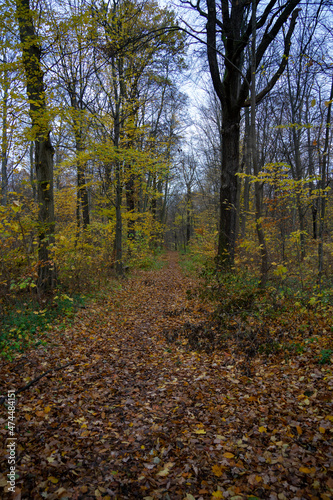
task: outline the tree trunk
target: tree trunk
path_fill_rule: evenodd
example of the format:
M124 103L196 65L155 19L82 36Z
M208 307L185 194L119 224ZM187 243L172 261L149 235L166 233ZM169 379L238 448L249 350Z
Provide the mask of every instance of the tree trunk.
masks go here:
M326 128L324 147L322 158L323 158L322 164L321 179L321 192L320 215L319 234L318 257L318 276L319 294L322 290L322 278L324 262L324 237L325 221L326 207L327 191L325 191L328 186L329 182L328 178L329 156L329 141L331 117L331 113L333 97L333 78L332 79L330 97L327 111Z
M217 258L219 267L232 267L234 262L236 234L237 202L237 198L238 180L236 175L239 169L239 145L240 133L239 129L240 115L238 111L233 117L228 116L228 112L224 107L223 113L222 148L221 184L220 193L220 226L219 231L218 254Z
M252 47L251 60L252 64L251 79L251 144L253 168L254 175L257 177L259 172L257 153L256 126L256 0L252 0ZM258 182L258 179L255 183L255 213L256 227L260 249L261 263L261 273L259 285L261 289L266 286L268 271L268 255L262 219L262 196L263 184Z
M188 188L187 193L186 215L186 245L188 245L190 241L192 229L191 219L192 211L192 194L190 188Z
M251 160L250 137L250 121L248 107L245 110L245 126L244 149L244 162L245 172L246 176L244 181L243 204L243 211L241 217L241 238L244 239L246 234L246 225L247 217L249 210L250 186L250 180L248 176L251 172Z
M8 151L7 125L8 103L8 96L9 86L8 75L8 71L5 68L3 78L3 90L2 113L2 130L1 153L1 173L2 177L1 190L1 205L7 205L8 181L7 173ZM4 63L6 64L7 61L6 54L4 54Z
M29 0L16 0L16 12L18 20L26 83L27 92L30 104L30 116L35 136L35 165L37 181L37 197L39 206L38 225L39 246L38 251L38 286L41 291L51 290L56 284L56 269L50 255L50 246L54 240L54 227L55 223L54 215L53 180L53 158L54 150L51 143L49 126L44 88L43 73L41 66L41 51L40 42L35 32L33 21L33 14L30 8Z
M130 174L130 176L127 182L126 183L126 196L127 210L130 215L130 217L134 214L135 210L135 178L134 174ZM135 224L133 219L129 218L128 221L128 229L127 233L128 235L128 239L132 241L135 239Z

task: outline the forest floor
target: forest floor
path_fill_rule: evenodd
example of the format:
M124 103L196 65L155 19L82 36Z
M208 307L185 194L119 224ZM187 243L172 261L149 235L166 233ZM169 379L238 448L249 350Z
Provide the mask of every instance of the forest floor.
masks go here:
M333 499L333 385L332 364L319 365L306 350L285 361L281 356L266 356L259 354L251 359L251 370L244 370L244 360L227 347L210 353L192 350L181 332L203 322L209 312L210 305L186 293L198 283L184 274L177 263L178 254L168 253L163 268L152 271L138 271L120 283L107 297L80 310L72 326L65 331L54 330L48 346L29 351L13 360L0 362L2 394L25 386L35 380L31 386L17 395L15 409L15 452L16 494L5 493L9 468L6 447L9 431L7 427L7 402L1 406L0 435L5 445L0 452L0 485L3 498L28 499L136 499L193 500L221 498L242 499Z

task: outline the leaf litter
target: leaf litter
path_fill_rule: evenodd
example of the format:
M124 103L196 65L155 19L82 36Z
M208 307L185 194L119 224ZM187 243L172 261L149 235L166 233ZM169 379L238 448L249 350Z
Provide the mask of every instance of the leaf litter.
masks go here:
M333 378L331 365L320 366L308 353L301 353L286 361L280 356L259 355L251 360L251 377L244 374L244 357L230 345L212 352L194 350L186 334L195 325L203 325L210 311L209 305L185 293L196 285L194 280L184 276L177 263L176 255L169 252L167 266L157 271L140 271L126 281L107 298L79 312L73 326L64 332L53 331L52 346L31 351L9 363L1 362L2 395L8 390L22 388L38 377L38 382L17 395L15 430L17 441L17 499L163 499L168 500L228 498L233 499L296 499L327 500L333 498L333 407L332 402ZM0 482L3 498L12 498L6 493L7 455L6 405L1 406L1 467Z

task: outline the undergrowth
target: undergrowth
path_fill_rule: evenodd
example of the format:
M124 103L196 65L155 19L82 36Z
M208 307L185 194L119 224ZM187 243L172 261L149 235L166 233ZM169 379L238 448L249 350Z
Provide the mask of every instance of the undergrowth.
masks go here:
M74 317L76 312L80 307L84 307L85 297L79 295L72 297L60 292L52 298L46 299L40 302L29 297L21 298L12 303L4 308L2 318L0 324L0 356L10 360L18 353L21 353L30 348L47 345L51 333L49 333L55 324L59 327L66 327Z
M209 303L213 308L213 312L207 315L207 321L199 324L185 324L180 335L185 336L190 349L211 352L215 350L230 350L248 360L259 354L270 357L277 356L286 361L295 356L311 355L319 365L330 364L333 360L332 340L333 320L332 289L328 287L319 294L315 287L300 290L293 286L292 280L281 280L272 275L265 290L258 288L258 280L246 271L216 272L213 259L206 259L199 265L203 258L190 253L181 257L181 266L200 276L200 285L187 293L189 299L197 297L203 302Z

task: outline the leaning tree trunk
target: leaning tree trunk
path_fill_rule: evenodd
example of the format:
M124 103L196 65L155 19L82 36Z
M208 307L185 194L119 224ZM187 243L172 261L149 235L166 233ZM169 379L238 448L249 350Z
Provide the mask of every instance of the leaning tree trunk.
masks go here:
M41 291L46 291L54 287L56 282L56 272L55 265L50 256L50 246L54 240L54 223L53 174L53 158L54 150L51 143L49 123L47 113L46 100L44 88L43 73L41 67L41 52L40 41L35 31L33 20L33 14L30 8L29 0L16 0L16 12L18 20L23 62L26 80L26 87L30 105L30 116L35 137L35 163L37 183L37 197L39 206L38 223L38 235L39 239L38 254L38 286Z

